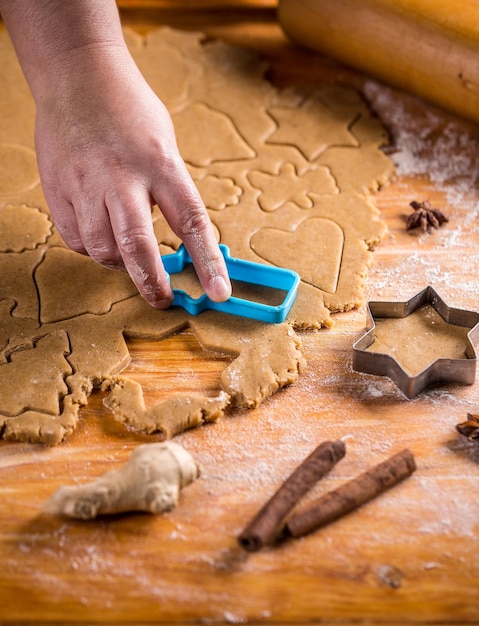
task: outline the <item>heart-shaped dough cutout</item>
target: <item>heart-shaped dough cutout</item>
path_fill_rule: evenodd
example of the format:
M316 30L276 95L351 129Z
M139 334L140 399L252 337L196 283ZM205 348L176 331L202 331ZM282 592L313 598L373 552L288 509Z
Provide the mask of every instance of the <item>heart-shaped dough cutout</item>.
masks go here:
M303 281L321 289L325 292L335 293L338 283L344 244L344 233L340 226L334 221L324 218L312 218L302 221L294 232L281 230L274 228L262 228L252 235L250 242L251 248L258 256L274 265L294 270L298 273Z

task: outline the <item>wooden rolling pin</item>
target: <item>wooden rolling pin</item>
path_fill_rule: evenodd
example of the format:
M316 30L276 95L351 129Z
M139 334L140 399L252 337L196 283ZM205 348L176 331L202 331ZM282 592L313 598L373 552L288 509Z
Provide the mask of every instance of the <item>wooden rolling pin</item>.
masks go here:
M293 40L386 82L413 93L461 116L479 123L479 0L279 0L278 17L283 30Z

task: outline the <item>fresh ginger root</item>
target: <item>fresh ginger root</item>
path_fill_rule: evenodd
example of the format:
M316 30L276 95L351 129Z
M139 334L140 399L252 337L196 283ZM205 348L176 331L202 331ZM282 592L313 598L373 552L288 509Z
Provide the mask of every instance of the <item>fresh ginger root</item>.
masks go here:
M60 487L43 506L44 512L54 515L59 515L86 520L94 518L98 515L113 514L130 511L145 511L153 513L159 513L171 510L177 505L180 489L191 483L200 476L200 467L193 458L181 445L171 442L163 442L141 445L133 451L127 463L119 469L109 471L93 482L85 485Z

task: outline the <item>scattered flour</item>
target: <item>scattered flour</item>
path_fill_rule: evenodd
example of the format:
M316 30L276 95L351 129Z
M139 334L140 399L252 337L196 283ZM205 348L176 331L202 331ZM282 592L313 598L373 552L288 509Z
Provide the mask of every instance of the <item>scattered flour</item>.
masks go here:
M479 131L477 127L467 122L449 116L441 111L425 106L412 96L402 94L391 88L372 81L367 81L363 88L364 94L372 107L389 129L393 142L393 151L391 156L396 166L398 176L417 176L426 175L440 189L447 193L449 204L463 204L470 192L478 188L479 178ZM469 214L469 221L474 222L479 210L479 204L476 197L472 203L473 212Z

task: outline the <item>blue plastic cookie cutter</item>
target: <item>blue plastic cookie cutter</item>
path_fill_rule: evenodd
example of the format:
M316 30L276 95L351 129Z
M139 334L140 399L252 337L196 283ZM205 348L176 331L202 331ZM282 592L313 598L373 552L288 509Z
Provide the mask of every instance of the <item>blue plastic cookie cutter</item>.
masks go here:
M232 296L227 301L218 303L210 300L205 293L198 298L192 298L182 289L173 289L174 299L172 305L182 307L192 315L196 315L208 309L250 318L269 323L279 323L285 320L295 300L300 280L298 273L288 269L275 267L231 257L227 245L219 244L231 279L287 292L280 305L270 305ZM169 274L179 273L192 261L183 243L176 253L161 256L165 270Z

